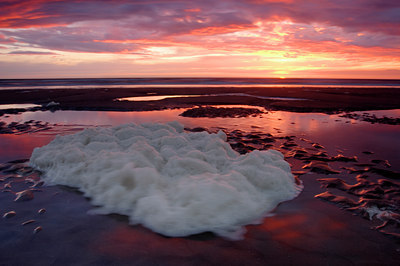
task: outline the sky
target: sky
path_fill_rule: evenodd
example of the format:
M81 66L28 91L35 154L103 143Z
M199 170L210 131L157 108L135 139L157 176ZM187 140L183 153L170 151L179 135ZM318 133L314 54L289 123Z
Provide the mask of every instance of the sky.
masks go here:
M9 1L0 1L0 78L64 78L87 77L233 77L326 78L367 78L400 79L400 0L207 0L197 1L151 0L145 1L129 0L35 0Z

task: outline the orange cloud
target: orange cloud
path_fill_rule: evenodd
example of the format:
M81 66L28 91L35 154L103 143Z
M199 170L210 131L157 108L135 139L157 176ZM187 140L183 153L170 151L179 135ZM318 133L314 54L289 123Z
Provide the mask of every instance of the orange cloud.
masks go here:
M199 8L193 8L189 9L186 9L183 11L193 13L199 12L202 10Z
M232 25L218 26L208 27L197 29L192 30L189 34L192 35L213 35L230 33L244 30L255 29L255 25L236 25Z
M312 0L274 0L166 1L115 0L111 1L51 0L0 1L0 41L2 51L0 62L4 66L11 63L18 65L40 63L47 72L49 66L74 65L95 68L102 62L107 70L107 63L121 67L120 74L131 70L138 75L153 71L158 75L169 74L172 69L178 74L205 75L212 69L219 73L251 75L293 75L307 71L311 74L334 73L339 70L356 75L375 69L383 76L392 75L397 72L390 69L400 69L400 24L398 17L399 1L389 0L383 4L378 1L353 0L343 6L340 2ZM34 54L38 55L39 62L31 62ZM144 66L153 66L145 70Z

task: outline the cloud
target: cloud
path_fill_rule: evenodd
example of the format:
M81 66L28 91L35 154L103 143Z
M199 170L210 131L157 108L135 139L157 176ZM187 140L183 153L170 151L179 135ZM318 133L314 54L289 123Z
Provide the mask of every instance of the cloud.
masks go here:
M183 60L183 62L173 62L169 61L155 64L139 64L126 60L122 60L91 62L83 62L75 64L70 64L58 65L50 63L41 63L36 60L29 62L2 62L0 59L0 69L8 71L0 71L0 78L73 78L80 77L85 78L92 77L96 78L105 77L155 77L166 76L173 77L180 76L193 77L197 76L208 77L241 77L245 76L254 77L272 77L276 76L275 72L280 71L285 71L289 73L289 77L303 77L314 78L329 77L336 78L340 77L345 78L395 78L399 76L400 72L399 64L392 64L385 66L372 69L366 69L363 63L353 62L350 68L346 58L341 58L325 60L317 60L313 63L312 58L306 58L306 62L302 62L295 66L274 64L270 61L262 62L257 61L259 65L254 65L250 58L245 56L211 56L207 57L201 57L195 60ZM333 64L323 68L318 67L319 64L324 63L328 64L332 60Z
M56 53L50 52L31 51L14 51L7 53L9 54L26 55L56 55Z
M6 53L24 55L40 54L44 55L79 53L84 58L101 54L116 56L126 55L128 59L141 63L141 60L161 64L165 61L189 58L202 58L212 54L235 55L258 55L251 62L263 61L278 54L283 62L311 54L316 57L333 58L340 56L349 60L370 57L371 62L399 60L400 54L400 2L396 0L334 0L205 0L201 1L187 0L109 0L12 0L0 2L0 44L7 47ZM244 60L241 64L251 67ZM129 55L137 55L133 60ZM33 52L42 49L46 52Z
M3 31L3 33L13 34L14 38L21 43L28 44L33 47L37 47L42 48L59 51L88 52L100 52L107 53L120 52L126 49L133 50L134 45L132 44L127 45L121 44L110 44L93 41L99 37L104 33L99 32L97 33L91 33L89 29L83 28L78 29L65 27L54 27L52 28L47 28L38 30L36 29L27 29L17 32L9 32Z
M325 23L329 25L342 27L350 30L380 32L396 35L400 34L399 17L400 3L396 0L381 1L377 0L355 0L351 1L343 0L330 1L324 0L270 1L253 0L187 1L131 1L125 0L101 1L55 0L51 1L37 0L29 0L25 1L1 1L0 6L0 28L17 28L50 27L59 25L68 25L85 21L117 20L121 21L135 17L144 21L137 26L164 29L169 26L176 26L174 30L181 31L185 30L190 31L200 27L202 23L209 27L213 27L234 24L232 20L236 22L245 19L242 21L259 19L266 20L285 18L301 23Z
M5 36L5 35L0 34L0 44L7 44L14 43L17 41L13 38L10 38Z

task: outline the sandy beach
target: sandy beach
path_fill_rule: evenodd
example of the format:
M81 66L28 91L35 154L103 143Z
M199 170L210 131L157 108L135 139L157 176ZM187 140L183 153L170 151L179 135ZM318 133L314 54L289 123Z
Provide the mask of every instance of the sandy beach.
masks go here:
M241 265L245 264L260 265L322 265L397 265L400 258L399 233L399 212L400 167L398 129L400 104L399 89L380 89L379 93L370 88L278 88L267 90L249 88L165 89L108 89L0 90L0 104L37 104L42 106L29 109L10 108L2 111L0 142L1 147L0 184L1 188L0 253L1 265L72 265L214 265L218 264ZM242 155L255 150L275 149L283 153L299 183L303 182L304 190L296 199L282 203L259 224L246 226L247 232L242 240L233 241L208 232L186 237L165 237L139 225L130 225L126 216L114 214L108 215L87 214L94 206L75 188L60 186L43 186L40 173L31 168L28 161L34 148L48 144L57 134L68 135L87 127L142 121L146 122L178 120L185 126L185 132L215 132L223 130L231 147ZM197 96L168 98L155 101L115 101L120 98L180 94ZM375 205L386 211L372 212Z
M193 88L189 87L169 88L122 88L104 89L100 88L86 89L39 89L17 90L0 90L0 104L12 104L33 103L46 105L51 102L59 103L60 110L94 110L123 111L158 110L167 108L190 107L201 105L225 105L234 104L266 107L271 110L283 110L301 112L314 112L335 113L343 111L383 110L400 108L400 91L396 88L339 88L313 87L261 88L248 86L250 87L215 87ZM184 97L168 98L157 101L115 101L120 98L144 96L156 96L158 95L170 96L175 95L194 95L194 97Z
M400 265L400 1L294 1L290 0L148 1L108 1L24 0L26 1L0 1L0 266L98 265L239 265Z

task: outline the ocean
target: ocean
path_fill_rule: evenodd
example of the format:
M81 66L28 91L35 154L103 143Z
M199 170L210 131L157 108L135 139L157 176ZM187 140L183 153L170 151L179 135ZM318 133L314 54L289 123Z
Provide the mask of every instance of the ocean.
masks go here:
M123 78L117 79L52 79L0 80L0 110L0 148L0 240L0 261L22 264L49 265L59 262L105 265L111 261L121 265L142 264L191 264L195 261L205 264L211 261L220 261L226 264L264 264L274 260L286 265L299 261L314 265L331 263L343 265L364 263L394 265L399 261L399 228L400 128L398 124L397 90L374 88L400 88L400 80L201 78ZM272 109L257 103L269 100L276 106L283 102L290 106L309 106L321 95L339 106L344 101L354 106L372 102L371 108L363 111L328 113ZM184 116L185 111L197 109L197 103L205 106L217 116ZM186 99L183 94L202 94L197 91L211 94L199 96L194 105L180 105ZM121 105L153 107L146 109L122 109ZM252 210L266 211L274 210L262 217L252 214ZM82 88L101 88L85 93L70 90ZM380 102L384 108L392 102L396 109L375 108ZM217 95L222 96L214 103L205 99ZM134 98L131 102L118 100L120 96ZM213 86L218 89L184 89ZM247 115L233 115L238 108L242 113ZM109 98L96 98L95 92ZM47 92L43 89L67 89ZM123 90L137 87L150 89ZM232 103L228 97L240 99ZM357 87L370 89L340 89ZM84 108L95 103L96 107ZM269 91L283 91L276 94Z
M391 87L400 88L400 80L378 79L315 79L293 78L287 78L283 79L279 78L73 78L69 79L0 79L0 90L13 89L36 89L40 88L47 89L70 89L93 88L118 88L157 87L250 87L334 87L338 88L359 87L365 87L384 88Z

